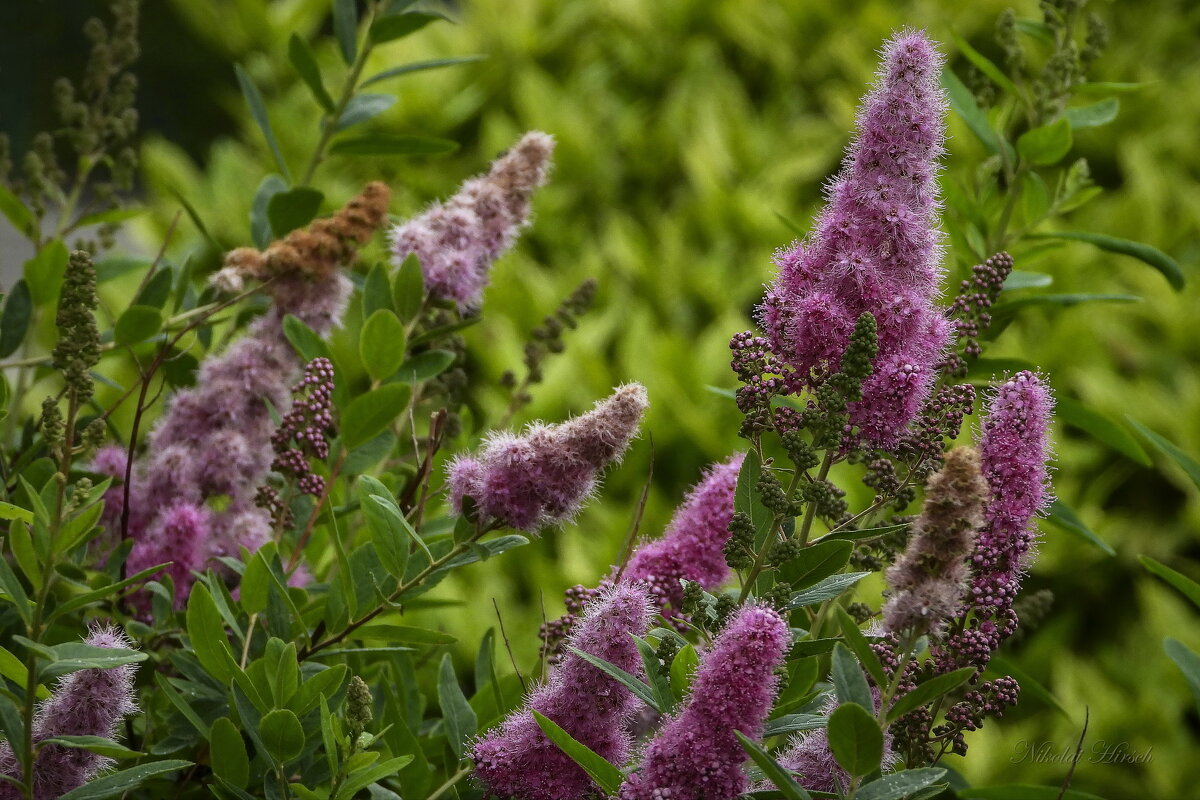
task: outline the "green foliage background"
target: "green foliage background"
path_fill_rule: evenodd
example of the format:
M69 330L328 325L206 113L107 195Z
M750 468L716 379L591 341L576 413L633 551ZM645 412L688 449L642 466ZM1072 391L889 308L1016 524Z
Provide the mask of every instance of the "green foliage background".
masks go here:
M443 136L463 143L457 155L436 159L331 159L317 175L331 209L373 177L391 183L394 213L405 216L450 191L528 128L544 129L559 139L556 173L536 201L538 219L514 253L496 266L483 322L468 333L472 366L479 376L477 430L499 417L507 401L499 375L518 364L527 334L581 279L599 279L598 302L555 361L521 420L579 412L618 383L635 380L647 385L653 402L644 437L575 526L550 535L501 568L472 566L446 581L433 595L460 603L423 613L423 623L453 631L468 648L495 621L489 602L495 597L521 669L536 661L538 624L561 613L561 592L574 583L594 584L617 555L653 460L653 478L641 530L654 536L703 465L739 447L733 403L705 387L733 387L726 342L749 324L749 312L771 274L770 253L793 237L782 216L808 228L826 178L835 170L881 41L896 27L920 26L945 43L953 31L990 53L992 22L1008 2L803 2L727 0L469 0L451 11L460 25L436 25L376 54L368 72L415 59L484 54L486 61L393 80L401 102L370 125L391 131ZM1142 467L1075 429L1059 425L1056 491L1117 554L1113 558L1049 526L1027 587L1053 589L1057 600L1045 624L1006 654L1053 693L1067 713L1061 714L1027 689L1016 712L969 738L971 757L951 762L976 783L1059 783L1065 764L1016 762L1021 742L1049 742L1056 753L1073 747L1088 710L1087 748L1101 742L1152 755L1145 764L1090 763L1088 748L1071 785L1109 797L1186 797L1200 778L1200 719L1185 680L1161 649L1166 634L1200 649L1200 620L1180 596L1140 567L1141 553L1200 578L1200 492L1173 463ZM1195 127L1200 101L1199 7L1184 0L1092 4L1114 33L1092 79L1148 83L1126 96L1116 123L1080 133L1072 155L1086 156L1106 193L1071 217L1071 227L1150 242L1182 262L1189 282L1179 294L1141 263L1079 245L1060 247L1016 266L1054 274L1054 291L1127 292L1143 296L1142 303L1025 312L988 356L1024 358L1045 369L1061 396L1079 399L1117 419L1130 414L1193 454L1200 453L1200 200ZM317 138L315 105L286 60L287 37L316 33L327 3L173 0L146 10L146 25L170 25L205 53L203 96L214 99L239 129L187 150L154 133L144 141L143 178L153 211L134 225L139 248L154 252L179 208L172 191L191 201L216 243L208 242L184 219L168 250L215 266L221 249L249 243L249 204L271 158L233 83L231 62L243 63L263 90L284 152L298 162ZM985 154L959 119L952 118L946 183L967 180ZM332 69L338 58L328 37L317 48L321 62ZM952 275L976 259L956 248L949 254ZM1024 2L1017 13L1037 17L1036 4ZM947 43L952 65L964 64Z

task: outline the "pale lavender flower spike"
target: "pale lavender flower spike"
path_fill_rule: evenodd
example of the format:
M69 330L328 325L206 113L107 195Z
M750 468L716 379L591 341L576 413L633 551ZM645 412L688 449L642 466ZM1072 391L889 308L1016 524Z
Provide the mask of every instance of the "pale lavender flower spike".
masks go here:
M702 656L686 706L678 716L668 719L646 748L637 772L632 773L620 789L620 800L731 800L747 790L747 777L743 767L748 757L734 734L735 729L755 741L761 738L763 727L774 700L777 681L773 671L782 664L792 641L788 625L777 613L768 607L749 605L742 608Z
M529 710L537 710L608 761L622 765L627 760L632 742L626 727L641 702L625 687L569 650L546 684L533 692L522 708L508 716L501 725L484 735L474 746L471 753L478 778L493 796L526 800L579 800L596 795L597 789L590 777L543 734ZM651 618L651 600L645 588L635 583L608 587L589 603L567 644L605 660L634 675L641 672L641 658L631 635L644 635Z
M454 302L462 311L473 310L480 305L492 263L511 247L522 227L527 224L533 190L545 183L554 147L553 137L534 130L525 134L516 144L493 163L489 172L468 180L453 197L441 203L435 203L421 215L395 227L391 234L393 262L398 265L410 254L415 254L420 262L426 286L433 297Z
M663 536L659 539L646 542L636 549L622 573L623 579L646 581L665 610L669 606L678 612L684 595L680 579L697 582L706 589L714 589L727 580L731 573L722 549L729 536L728 527L734 511L734 491L744 454L739 453L725 461L711 466L701 481L694 486L676 512Z
M863 399L850 407L851 419L870 443L886 446L895 442L929 395L936 367L951 337L950 325L935 302L943 272L941 235L936 226L939 204L936 179L944 134L945 96L938 83L943 59L923 32L902 31L887 42L876 83L859 112L856 135L839 174L826 190L827 204L809 238L777 253L778 273L757 313L774 350L797 371L798 388L811 388L837 367L857 318L866 311L874 314L878 325L879 350L874 372L863 385Z
M39 704L34 721L33 741L37 743L55 736L96 736L116 739L122 719L138 710L132 691L136 666L131 664L108 669L84 669L69 674L62 678L51 697ZM53 800L83 784L111 765L112 760L83 749L50 744L40 747L33 766L34 800ZM116 627L94 627L84 641L94 647L130 649L134 644ZM19 767L10 745L0 742L0 772L16 778ZM0 800L20 800L21 794L13 784L0 781Z
M610 397L598 402L592 410L558 425L530 424L522 434L493 433L475 456L458 456L449 467L449 485L452 504L461 514L465 498L470 498L482 518L531 532L571 519L594 490L605 466L620 459L638 429L648 403L644 386L630 383L617 389Z

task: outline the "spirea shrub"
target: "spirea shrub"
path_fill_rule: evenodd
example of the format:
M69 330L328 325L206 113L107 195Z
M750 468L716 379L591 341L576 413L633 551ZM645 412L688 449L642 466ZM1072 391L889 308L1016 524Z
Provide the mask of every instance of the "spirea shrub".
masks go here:
M412 612L456 600L478 614L503 613L483 596L447 597L432 590L465 566L503 570L533 538L560 538L586 504L605 502L603 477L648 438L646 409L674 402L646 391L636 375L568 418L514 423L596 294L585 283L537 328L504 414L494 420L475 392L482 381L461 331L511 311L487 304L493 265L531 224L536 194L552 171L554 132L529 131L455 193L404 220L383 181L326 197L317 179L331 155L433 155L454 143L359 127L391 102L362 87L453 62L419 63L363 77L369 55L438 18L400 3L334 3L332 30L343 67L329 68L298 33L287 53L320 118L320 139L303 166L284 157L256 82L240 67L236 76L271 155L243 241L223 243L219 265L168 258L169 240L150 263L103 257L123 213L111 209L133 166L137 2L116 0L113 24L89 22L93 58L78 89L66 81L58 97L63 129L41 135L0 194L4 212L37 249L24 278L9 290L0 322L5 420L0 585L0 798L208 797L285 799L730 800L740 797L948 797L964 784L942 757L968 753L970 734L1018 703L1023 682L995 658L1021 626L1022 583L1037 555L1038 519L1051 511L1053 379L1033 368L1002 371L981 357L1019 308L1004 305L1014 267L1013 193L986 228L989 252L959 285L951 281L960 236L946 237L940 190L947 113L952 105L996 153L987 165L1010 193L1051 159L1073 90L1100 48L1094 24L1083 52L1073 45L1073 16L1046 3L1057 50L1028 92L1028 125L1013 145L945 65L942 47L925 32L905 28L887 41L822 212L760 272L766 287L749 330L732 333L728 398L743 415L734 452L714 453L662 532L642 530L639 506L618 560L586 585L524 587L529 594L567 590L565 615L543 623L541 644L487 632L466 671L454 632L414 624ZM70 175L55 160L70 150L81 166ZM204 221L184 202L188 222L205 238ZM67 241L97 223L99 239ZM1077 166L1059 184L1080 191ZM126 286L120 306L106 289Z

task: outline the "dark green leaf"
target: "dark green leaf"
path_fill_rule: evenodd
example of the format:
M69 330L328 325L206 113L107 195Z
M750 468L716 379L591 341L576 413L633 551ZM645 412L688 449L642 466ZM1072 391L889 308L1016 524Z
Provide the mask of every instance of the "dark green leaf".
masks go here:
M191 707L186 700L170 683L166 676L159 672L155 672L154 676L161 696L165 696L168 700L193 727L204 737L209 738L210 728Z
M355 638L363 640L386 641L391 641L435 646L452 644L458 641L456 637L444 632L415 627L380 623L364 625L356 631Z
M855 545L850 541L838 538L819 542L803 549L797 557L788 561L780 567L780 575L796 589L808 588L842 569L846 564Z
M121 759L137 758L145 754L130 749L112 739L93 735L62 735L51 737L43 740L41 742L59 744L71 748L84 749L108 758Z
M794 595L787 606L788 610L814 605L837 597L854 584L869 574L869 572L856 572L852 573L844 573L831 576L812 587Z
M1178 464L1197 486L1200 487L1200 463L1175 445L1163 437L1142 424L1131 416L1126 415L1126 420L1133 426L1135 430L1153 445L1158 451Z
M0 186L0 210L21 235L27 238L32 238L37 227L36 219L26 205L12 192L4 186Z
M265 138L280 171L289 184L292 180L292 177L272 130L263 97L249 75L244 71L240 65L235 65L235 72L244 97L254 118Z
M1142 555L1138 557L1143 567L1166 582L1185 595L1196 607L1200 609L1200 584L1190 579L1181 573L1170 568L1158 561L1147 556Z
M28 285L24 279L20 279L13 286L5 301L3 315L0 319L0 358L6 358L12 355L21 345L28 329L32 314L33 304Z
M348 449L353 449L369 441L384 431L405 409L411 396L411 389L407 385L399 383L390 383L379 387L356 397L344 410L341 415L341 433L344 445Z
M1143 298L1129 294L1111 294L1068 293L1064 294L1040 294L1002 301L992 307L993 318L1002 319L1012 315L1021 308L1037 306L1046 306L1069 307L1082 304L1099 302L1114 303L1127 303L1140 302Z
M1077 94L1095 95L1116 93L1117 94L1134 92L1151 85L1152 82L1111 82L1100 81L1096 82L1083 82L1075 85L1072 90Z
M333 0L333 23L334 31L344 62L350 66L355 60L357 52L357 31L358 23L357 0Z
M237 670L237 665L233 660L225 633L223 620L208 588L204 583L198 581L192 589L187 606L186 623L191 646L202 666L222 684L228 684Z
M1033 164L1045 166L1057 163L1069 152L1073 142L1070 123L1063 117L1052 122L1026 131L1017 139L1017 152L1025 159Z
M392 279L392 300L394 309L402 321L407 324L412 322L420 312L424 301L424 280L419 261L415 254L410 254L404 260Z
M839 643L834 647L832 659L832 678L839 703L856 703L865 708L871 708L874 704L867 680L858 662L847 647Z
M291 63L310 90L317 101L327 113L333 113L335 106L334 102L324 86L318 63L308 42L294 32L289 39L288 55Z
M387 268L382 262L377 262L368 273L362 291L363 317L368 318L379 309L393 309L391 288Z
M60 796L58 800L105 800L123 795L137 787L146 780L153 777L179 771L191 766L193 762L182 760L164 760L139 765L95 778L79 787Z
M440 664L437 687L439 703L442 711L447 740L456 757L462 758L469 740L475 735L477 724L477 718L459 686L454 670L452 657L449 653L445 653Z
M1012 161L1011 146L999 136L992 128L985 113L978 105L973 94L948 67L942 71L941 82L947 93L951 107L964 121L968 127L990 152L995 153L1005 152L1009 161Z
M310 187L297 187L290 190L277 193L268 198L267 215L273 238L278 239L295 230L303 227L315 218L324 199L323 193Z
M899 800L939 781L946 773L946 769L926 767L917 769L906 770L886 775L861 787L855 795L856 800Z
M148 658L146 653L132 649L98 647L79 642L70 642L47 648L51 661L40 669L40 678L49 679L83 669L108 669L144 661Z
M363 87L388 79L415 72L479 61L488 57L483 55L473 55L460 57L426 60L403 65L383 71L372 76L362 83Z
M1047 522L1097 547L1110 556L1116 556L1115 550L1090 529L1078 516L1074 511L1059 500L1054 500L1046 517Z
M855 703L845 703L838 706L830 716L827 728L827 733L830 749L838 763L853 776L866 775L879 768L883 753L883 733L874 717L862 706Z
M936 676L918 685L915 689L896 700L888 710L887 719L893 721L910 712L935 700L960 686L970 679L978 671L973 667L964 667L952 672Z
M126 309L118 319L114 329L114 341L118 344L124 345L135 344L151 338L161 330L163 319L161 310L151 306L133 305Z
M174 270L167 268L158 268L136 295L132 305L140 305L158 308L163 308L170 296L174 280Z
M284 334L299 356L306 362L321 357L332 359L328 345L321 337L306 324L296 316L289 314L284 317L283 326Z
M878 657L874 650L859 629L857 623L843 607L837 606L836 611L845 639L846 645L851 649L861 665L865 669L877 686L885 686L888 682Z
M377 93L363 93L355 96L348 102L344 111L335 124L334 131L340 131L369 120L387 111L397 102L397 98L391 94Z
M951 38L967 60L999 87L1014 97L1020 98L1021 94L1014 83L1001 69L979 52L954 31L950 31Z
M376 133L352 137L344 137L333 142L330 148L330 154L353 155L439 155L454 152L460 146L457 142L440 138L412 135Z
M795 714L787 714L767 722L764 728L763 739L771 737L821 728L827 724L827 719L824 715L797 713Z
M762 746L739 731L735 729L734 733L742 747L755 763L762 771L765 778L770 781L786 800L811 800L811 795L795 781L790 772L781 766Z
M630 634L634 639L642 659L644 670L648 678L648 682L655 694L657 707L671 708L674 706L675 700L671 687L670 678L662 673L658 656L654 648L645 640L635 635Z
M1056 413L1058 417L1069 424L1082 430L1143 466L1151 466L1152 462L1143 448L1124 426L1105 415L1070 398L1058 397L1056 404Z
M579 742L554 722L533 709L532 715L543 732L553 743L585 771L596 783L606 796L615 796L624 778L621 770L583 744Z
M457 356L454 352L445 350L429 350L410 358L401 365L397 374L398 380L407 383L416 383L428 380L439 375L453 364Z
M569 650L604 672L626 687L636 696L652 708L661 713L668 713L670 709L657 706L658 699L652 688L635 676L603 659L569 645L565 645Z
M1164 641L1165 652L1184 674L1191 689L1193 696L1198 708L1200 708L1200 657L1193 651L1181 642L1168 636Z
M1038 239L1062 239L1086 242L1103 250L1129 256L1142 261L1163 274L1174 289L1181 290L1185 284L1185 278L1181 267L1174 259L1156 248L1149 245L1103 234L1073 231L1060 231L1051 233L1030 233L1027 237Z
M1073 129L1081 129L1101 126L1111 122L1118 116L1120 105L1119 100L1114 97L1110 97L1086 106L1069 108L1064 112L1066 118Z
M1053 707L1065 716L1070 717L1064 706L1031 674L1009 659L999 655L993 655L985 675L990 677L997 676L1009 675L1017 679L1021 687L1022 698L1029 696Z
M1000 786L978 787L965 787L957 790L957 797L963 800L1105 800L1099 796L1085 792L1070 789L1064 790L1056 786L1041 786L1014 784Z
M271 242L273 238L272 228L268 213L270 201L274 196L287 190L287 183L279 175L272 173L263 178L256 191L251 208L250 220L252 240L259 249L265 249Z
M263 716L258 727L259 735L270 756L280 764L284 764L298 757L303 750L305 738L304 731L295 713L288 709L275 709Z
M24 265L24 277L34 306L42 306L51 304L56 301L65 272L69 254L65 245L59 240L55 239L47 243L29 260Z
M444 15L432 13L412 12L383 17L375 21L370 30L370 36L375 43L384 43L408 36L435 21L447 19Z
M359 339L360 358L369 376L376 381L381 381L395 374L405 360L406 352L406 332L403 324L390 309L379 309L370 315L362 327Z
M237 787L245 788L249 780L249 758L241 733L228 717L221 717L214 722L211 728L209 737L211 753L211 763L214 773Z

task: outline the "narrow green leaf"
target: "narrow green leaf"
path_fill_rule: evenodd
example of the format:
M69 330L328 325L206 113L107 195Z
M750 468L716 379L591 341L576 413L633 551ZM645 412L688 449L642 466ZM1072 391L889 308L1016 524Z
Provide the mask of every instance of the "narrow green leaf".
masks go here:
M832 661L832 678L839 703L856 703L865 708L870 708L874 705L868 683L858 662L847 647L839 643L834 647Z
M796 782L789 771L784 768L758 743L746 736L738 729L734 733L742 747L758 767L762 770L763 774L787 800L811 800L812 796Z
M383 71L372 76L364 81L361 85L365 87L384 80L416 72L474 62L486 59L486 55L471 55L469 56L427 60L406 64Z
M410 12L380 18L371 26L370 35L373 41L378 44L396 40L407 36L436 21L448 19L443 15L434 13Z
M916 709L929 703L957 688L969 680L978 671L973 667L963 667L955 671L934 677L918 685L915 689L896 700L888 710L887 719L893 721Z
M993 130L984 112L978 105L973 94L948 66L941 73L941 83L947 93L951 107L963 120L968 127L990 152L999 153L1003 150L1008 156L1008 161L1012 160L1011 146Z
M356 0L333 0L333 24L335 36L339 44L340 51L344 61L348 66L354 63L357 53L357 37L358 19L357 4Z
M163 319L161 310L152 306L134 305L126 309L118 319L114 329L114 340L117 344L124 345L136 344L151 338L161 330Z
M477 719L474 711L463 694L454 671L452 658L449 653L445 653L440 664L437 687L439 703L441 708L448 742L456 757L461 759L469 741L476 733Z
M1004 283L1004 290L1009 291L1050 286L1053 282L1053 277L1045 273L1013 270Z
M272 130L263 97L250 77L240 65L235 65L235 71L243 95L250 109L252 115L265 138L271 151L277 166L289 184L292 182L291 174ZM352 6L354 0L350 0Z
M107 758L122 759L138 758L145 754L130 749L111 739L104 737L92 735L59 735L42 740L42 742L62 745L67 747L87 750Z
M251 207L250 217L251 237L256 247L263 249L267 248L274 238L268 212L271 199L276 195L287 191L287 182L277 174L273 173L264 177L257 189Z
M0 210L21 235L27 238L33 238L37 225L35 217L25 204L12 192L6 187L0 185Z
M391 94L381 93L364 93L355 96L350 100L342 114L335 123L334 130L341 131L371 119L389 110L397 101L397 97Z
M957 790L957 797L963 800L1105 800L1099 796L1078 790L1068 789L1064 790L1057 786L1040 786L1021 784L983 787L965 787Z
M366 443L385 430L397 416L404 411L411 396L411 387L400 383L390 383L379 387L356 397L343 411L341 417L341 433L346 449L351 450Z
M547 738L584 770L596 783L601 789L605 796L615 796L625 778L620 769L574 738L554 722L533 709L533 717Z
M1098 440L1108 445L1137 463L1147 467L1152 465L1150 458L1142 447L1123 425L1103 414L1071 398L1058 397L1055 410L1056 415L1065 422L1088 433Z
M1074 231L1059 231L1047 233L1031 233L1026 235L1030 238L1039 239L1061 239L1085 242L1106 251L1133 257L1147 264L1163 274L1174 289L1181 291L1185 284L1185 276L1178 262L1158 249L1146 244L1104 234Z
M1054 500L1046 516L1046 521L1054 526L1075 536L1095 546L1110 556L1115 556L1116 552L1113 548L1090 529L1069 506L1059 500Z
M284 317L283 326L284 334L299 356L306 362L318 357L332 358L328 345L321 337L306 324L296 316L289 314Z
M457 354L451 351L434 349L416 355L410 358L401 365L397 374L398 380L408 383L416 383L428 380L439 375L451 366L457 358Z
M188 634L194 653L206 670L222 684L228 684L237 669L237 665L233 659L225 633L223 620L208 588L203 582L197 582L192 589L187 607L186 620Z
M862 786L855 795L856 800L900 800L939 781L946 773L946 769L926 767L926 768L911 769L889 774Z
M1070 122L1065 118L1060 118L1052 122L1026 131L1017 139L1017 150L1021 157L1036 165L1047 166L1059 162L1069 151L1073 143Z
M57 299L65 272L69 255L66 247L62 241L55 239L48 242L30 259L24 264L23 275L34 306L40 307L54 303Z
M1041 294L1001 301L991 308L994 319L1004 319L1012 315L1022 308L1040 306L1070 307L1090 303L1130 303L1139 302L1143 299L1138 295L1125 294L1062 293L1064 294Z
M324 195L321 191L308 187L297 187L290 190L277 193L269 198L267 206L267 215L273 238L278 239L295 230L303 227L313 220L317 214L324 199Z
M163 760L139 765L95 778L79 787L60 796L58 800L105 800L123 795L137 787L150 778L178 771L192 766L192 762L183 760Z
M24 340L32 316L33 304L28 284L24 279L20 279L13 286L5 301L3 314L0 318L0 358L6 358L12 355L20 346Z
M657 696L651 687L637 677L605 660L567 644L568 649L622 684L646 704L660 713L669 713L669 708L659 707Z
M1135 430L1153 445L1158 451L1178 464L1197 486L1200 487L1200 463L1168 440L1147 427L1131 416L1126 415L1126 420L1133 426Z
M380 155L420 155L424 156L448 154L458 149L459 144L455 141L433 137L398 134L375 133L351 137L344 137L334 141L330 148L330 154L375 156Z
M1181 642L1171 637L1165 637L1164 642L1164 649L1168 656L1183 673L1190 687L1198 709L1200 709L1200 656Z
M1039 681L1030 673L1009 659L999 655L994 654L984 675L988 677L1009 675L1017 679L1020 685L1023 699L1027 696L1032 697L1054 708L1070 719L1070 715L1058 699Z
M853 776L866 775L879 768L883 753L883 733L876 720L866 708L856 703L843 703L836 708L829 718L827 732L830 749L839 765Z
M853 652L862 666L878 687L886 686L888 681L877 655L860 630L857 623L842 606L837 606L836 611L842 629L846 644Z
M990 60L980 53L957 33L951 30L950 37L966 59L998 86L1014 97L1020 98L1021 94L1010 78L997 66Z
M793 596L786 607L789 610L818 604L837 597L850 587L869 574L869 572L856 572L833 575L823 580L814 586L798 593Z
M803 549L797 557L786 562L780 568L780 575L796 589L805 589L838 572L845 566L854 548L853 542L838 537L813 544Z
M764 739L774 736L786 735L791 733L807 731L825 727L827 719L824 715L797 713L795 714L787 714L769 721L765 724L763 735Z
M407 344L405 327L393 311L382 308L372 313L362 327L359 338L360 357L369 376L376 381L381 381L394 375L405 361Z
M291 63L310 90L316 100L327 113L333 113L335 106L334 101L324 86L317 60L308 42L294 32L289 39L288 54Z
M1143 567L1166 582L1186 596L1196 607L1200 609L1200 584L1154 559L1140 554L1139 560Z
M386 777L394 775L414 760L414 755L404 755L389 759L379 764L353 773L336 795L334 800L350 800L357 792ZM372 799L376 800L376 793L372 792Z
M355 638L363 640L398 642L436 646L453 644L459 641L456 637L445 632L415 627L390 624L376 623L363 626L356 631Z
M1119 112L1120 106L1119 100L1114 97L1109 97L1095 103L1084 106L1069 108L1065 110L1064 115L1073 129L1081 129L1102 126L1115 120Z
M155 672L154 677L161 693L199 733L207 739L210 734L210 728L199 716L182 695L172 687L166 676L159 672Z
M648 678L648 682L655 694L657 705L661 707L673 708L675 704L675 699L671 688L671 684L668 676L662 673L656 651L647 641L631 633L643 662L643 667Z
M259 724L259 735L270 756L280 764L286 764L300 755L303 750L305 738L304 731L295 713L288 709L275 709L263 716Z

